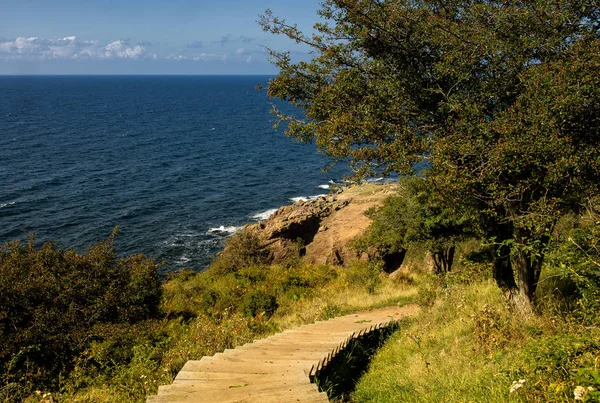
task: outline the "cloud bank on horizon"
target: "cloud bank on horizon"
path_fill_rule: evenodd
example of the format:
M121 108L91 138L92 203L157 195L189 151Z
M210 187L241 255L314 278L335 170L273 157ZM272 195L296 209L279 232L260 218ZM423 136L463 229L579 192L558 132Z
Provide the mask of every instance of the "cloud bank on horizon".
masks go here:
M27 63L41 65L45 62L79 62L83 63L119 61L142 61L164 62L158 73L171 71L163 64L170 62L186 62L191 63L220 61L229 64L229 70L212 70L208 73L239 73L244 71L239 66L254 64L258 64L254 70L246 70L251 73L273 72L274 68L267 62L268 54L266 48L256 42L256 38L247 37L242 35L238 37L229 34L207 47L202 41L193 41L177 49L155 49L151 42L143 42L133 43L129 40L123 39L105 42L97 40L81 40L76 36L69 36L60 38L20 37L8 40L0 39L0 74L7 74L2 69L2 62L16 64L20 66ZM306 57L306 53L296 51L292 52L296 58Z
M261 12L268 8L276 9L282 15L304 23L303 27L310 29L315 20L318 0L307 0L301 3L289 3L278 0L224 0L217 2L206 0L133 0L108 4L101 0L57 0L51 3L44 0L0 0L3 11L0 15L0 74L276 74L277 68L269 63L266 47L282 50L290 50L294 59L300 60L309 59L308 50L284 38L264 33L256 22Z
M123 59L138 60L142 59L184 60L189 61L226 60L231 57L239 56L247 63L252 61L252 53L258 53L266 55L266 50L262 49L249 50L242 47L238 48L231 52L217 52L196 51L203 48L202 42L196 41L186 45L184 52L161 55L152 51L152 44L148 42L143 42L131 45L128 40L116 40L105 44L98 41L80 40L75 36L59 38L18 37L12 40L0 40L0 60L42 61L47 60L106 60ZM247 43L254 42L254 38L240 36L239 41ZM232 41L232 37L229 35L222 40L228 42Z
M157 54L149 52L145 45L138 44L130 46L127 41L122 40L118 40L105 44L103 44L98 41L79 41L75 35L63 38L49 39L34 37L17 37L16 39L7 41L0 41L0 59L7 60L31 60L35 61L52 60L70 60L86 59L90 60L131 59L135 60L143 58L158 58Z

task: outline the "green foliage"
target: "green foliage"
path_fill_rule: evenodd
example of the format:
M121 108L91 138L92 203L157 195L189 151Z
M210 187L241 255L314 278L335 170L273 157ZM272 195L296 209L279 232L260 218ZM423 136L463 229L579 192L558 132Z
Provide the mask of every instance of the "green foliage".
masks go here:
M384 257L389 254L405 251L410 244L421 243L436 257L440 257L445 265L435 260L440 267L436 267L438 272L446 272L451 268L455 244L473 234L473 217L463 210L461 214L452 208L445 206L433 189L433 184L421 177L407 177L400 180L401 189L398 193L387 198L379 209L371 209L366 212L373 221L366 235L354 242L354 248L365 251L375 251L375 257Z
M596 403L600 402L600 371L597 369L592 369L582 368L577 371L574 379L580 389L580 392L584 401L591 403Z
M268 94L300 108L303 114L289 115L275 110L281 122L287 125L286 133L302 141L315 141L319 149L336 161L349 160L358 177L381 172L413 173L415 166L426 166L425 173L447 206L459 206L480 213L479 227L489 239L512 240L518 251L513 260L518 269L515 283L511 264L496 265L498 284L528 301L533 299L543 260L554 223L561 215L578 210L582 197L597 192L600 181L600 121L597 112L600 108L600 15L597 4L585 0L520 2L460 0L395 0L386 1L325 0L319 13L322 19L310 36L268 11L259 21L264 30L308 45L313 51L313 60L294 63L289 53L270 51L280 74L269 82Z
M201 315L218 316L224 311L238 312L251 317L258 315L269 318L279 306L313 295L317 290L337 277L337 271L327 266L304 265L299 267L292 267L257 265L243 265L231 266L230 256L236 253L235 249L230 249L224 261L220 261L223 255L205 272L193 274L186 272L174 277L165 287L165 296L163 307L168 315L175 316L182 314L189 316Z
M417 304L424 308L428 308L433 306L438 296L438 292L439 290L437 286L433 284L429 283L424 283L419 285L418 289Z
M254 290L246 295L244 298L243 304L241 309L244 315L252 317L259 315L269 317L275 312L278 307L277 298L273 295L267 293L261 290Z
M377 263L358 261L352 267L348 268L345 273L347 281L354 286L359 287L364 287L370 293L374 293L379 285L381 284L381 273L383 272L383 268Z
M219 254L218 258L211 265L211 271L216 275L222 275L248 267L253 266L258 266L269 263L270 254L264 247L256 235L246 230L242 230L237 232L229 238L227 240L225 249Z
M579 319L586 323L594 325L599 323L600 301L600 200L594 199L589 202L587 213L579 218L571 220L571 228L565 229L550 256L550 263L557 268L562 284L570 284L576 292L567 296L575 303L577 308L575 312Z
M351 401L386 403L384 402L528 402L533 403L558 402L597 401L598 381L598 355L600 351L600 333L596 327L585 326L568 316L541 316L525 318L514 315L501 293L489 279L478 278L468 282L445 282L438 276L421 279L423 286L435 292L437 300L412 321L403 323L399 330L375 357L368 372L360 381ZM574 400L576 390L582 393L583 400ZM463 265L458 265L456 272L462 271Z
M75 358L96 340L108 340L115 329L124 324L133 324L158 316L161 289L156 266L152 261L140 255L117 259L113 246L115 232L109 239L91 247L85 254L78 254L70 250L60 250L49 242L36 249L33 237L26 246L16 242L4 245L0 251L0 370L3 385L18 384L20 393L29 393L36 387L56 388L59 377L67 376L72 369Z

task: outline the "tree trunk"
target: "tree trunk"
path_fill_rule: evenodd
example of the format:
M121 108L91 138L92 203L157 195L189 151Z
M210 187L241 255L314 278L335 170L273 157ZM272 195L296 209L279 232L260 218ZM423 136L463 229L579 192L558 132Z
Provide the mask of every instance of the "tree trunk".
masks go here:
M510 296L518 291L518 288L515 279L514 272L511 261L511 250L510 246L503 243L505 241L513 238L513 230L511 225L506 224L495 226L495 231L493 234L496 238L497 246L495 247L493 259L493 276L499 288L506 294Z
M455 244L447 247L442 248L439 250L432 252L432 255L434 263L434 269L436 274L448 273L451 269L454 257L455 251Z
M455 252L455 245L450 245L446 250L446 252L447 272L451 271L452 266L454 258Z
M517 284L515 280L514 271L511 263L510 246L506 245L499 245L496 249L493 264L493 276L498 286L503 292L511 294L518 290Z
M538 248L521 249L518 253L516 262L517 264L519 284L519 292L522 299L526 299L530 305L533 303L534 298L542 268L544 256L543 249L548 243L550 238L547 236L543 236L540 245ZM519 233L517 237L518 242L525 245L528 240L527 234Z
M496 224L490 226L495 231L487 235L496 237L496 246L494 250L493 263L493 277L496 283L512 306L517 310L521 312L531 312L531 307L528 300L521 297L517 283L515 279L515 274L511 260L511 247L503 242L514 238L512 225L508 224Z

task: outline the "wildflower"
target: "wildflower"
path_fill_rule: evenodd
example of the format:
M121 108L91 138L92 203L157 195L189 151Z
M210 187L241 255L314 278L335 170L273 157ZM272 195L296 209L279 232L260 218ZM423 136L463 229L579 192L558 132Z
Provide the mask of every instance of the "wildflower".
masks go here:
M517 381L515 381L513 382L509 390L509 393L512 393L519 389L523 387L526 381L525 379L521 379Z
M586 392L585 388L581 386L577 386L574 391L574 399L577 401L583 401L585 396Z
M584 401L587 395L595 389L591 387L584 388L583 386L577 386L574 390L574 400L577 401Z

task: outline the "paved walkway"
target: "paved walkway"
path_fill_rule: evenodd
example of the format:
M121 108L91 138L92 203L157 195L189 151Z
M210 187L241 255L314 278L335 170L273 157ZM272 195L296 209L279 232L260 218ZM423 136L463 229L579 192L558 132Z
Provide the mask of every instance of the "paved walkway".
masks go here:
M311 324L282 332L261 340L228 350L210 357L206 356L198 361L188 361L176 377L172 385L160 386L158 395L148 397L147 403L209 402L214 403L260 403L283 402L328 403L327 394L318 391L317 386L310 382L309 376L314 376L332 360L350 341L374 330L388 325L404 316L414 314L417 308L413 305L404 307L390 307L357 313Z

